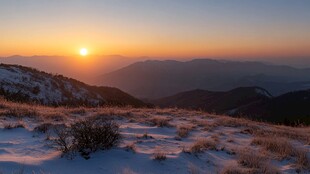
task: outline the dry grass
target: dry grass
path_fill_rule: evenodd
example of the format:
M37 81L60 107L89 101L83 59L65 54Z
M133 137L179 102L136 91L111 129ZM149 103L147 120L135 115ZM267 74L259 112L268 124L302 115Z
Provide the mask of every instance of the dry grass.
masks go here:
M310 165L310 161L308 157L307 156L307 151L299 147L299 148L292 145L287 138L280 137L256 137L252 142L253 144L262 146L264 149L270 152L274 153L280 157L280 159L294 157L295 159L297 168L304 169L309 169Z
M155 116L151 118L150 117L149 121L152 125L160 127L170 127L171 125L170 126L169 121L172 119L165 117L159 116Z
M264 165L264 161L267 159L260 155L259 155L253 151L255 150L250 149L246 149L238 152L238 163L242 166L249 168L259 168Z
M193 125L189 125L190 124L186 125L182 125L178 127L177 128L177 135L182 138L184 138L188 136L190 131L193 129Z
M160 149L158 148L156 148L154 154L153 153L153 158L154 160L163 161L167 159L167 155L166 157L167 154Z
M259 145L263 147L266 150L276 154L282 159L291 157L294 153L295 149L294 148L291 144L287 138L284 138L280 137L281 138L275 137L255 137L252 142L252 144Z
M198 139L190 148L189 151L191 153L201 153L205 151L206 150L216 150L217 144L214 140L207 139L203 138Z
M302 149L299 149L295 151L294 155L296 159L296 164L295 164L297 169L310 169L310 160L307 155L307 151Z
M42 124L35 129L43 132L47 131L49 126L44 124L47 122L54 124L70 123L72 120L79 119L79 116L101 117L117 119L121 119L125 118L134 122L147 123L160 127L167 127L171 126L171 119L175 118L189 123L177 127L177 135L180 137L188 137L191 130L196 126L200 130L211 131L218 132L216 128L225 127L231 127L241 129L242 133L254 136L253 144L260 146L267 152L281 158L292 158L295 162L296 168L305 169L309 169L309 160L307 156L308 152L303 149L299 149L291 145L289 141L296 140L302 143L310 145L310 127L293 127L274 125L266 123L257 122L240 118L233 118L225 116L216 116L206 113L198 111L191 111L173 108L168 109L148 108L115 107L85 108L83 107L77 108L55 107L57 108L25 104L18 104L0 99L0 118L2 115L3 121L7 116L13 119L21 120L25 117L40 121ZM238 154L238 160L239 164L247 168L233 170L228 168L222 172L228 173L248 172L269 173L277 170L272 167L267 165L266 162L259 162L257 159L266 159L250 151ZM218 149L219 138L224 135L214 133L209 139L198 139L187 151L191 153L200 153L209 150L214 150ZM166 159L166 153L159 152L154 153L154 158L161 160ZM135 144L127 144L125 148L135 152ZM146 134L142 135L137 138L153 138ZM228 137L225 141L230 142L238 141ZM16 125L7 125L8 128L17 126ZM262 167L256 168L260 165Z
M254 150L250 149L245 149L238 152L238 163L242 166L251 169L251 173L273 174L280 174L280 172L273 166L271 166L267 159L261 155L257 154Z

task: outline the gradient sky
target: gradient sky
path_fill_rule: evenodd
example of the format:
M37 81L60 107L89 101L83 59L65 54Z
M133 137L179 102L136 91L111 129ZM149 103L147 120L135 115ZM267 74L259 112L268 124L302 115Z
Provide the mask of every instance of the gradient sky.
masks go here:
M24 55L75 55L82 46L88 48L90 53L98 55L120 54L130 56L177 57L310 57L310 0L0 0L0 56L8 56L17 54Z

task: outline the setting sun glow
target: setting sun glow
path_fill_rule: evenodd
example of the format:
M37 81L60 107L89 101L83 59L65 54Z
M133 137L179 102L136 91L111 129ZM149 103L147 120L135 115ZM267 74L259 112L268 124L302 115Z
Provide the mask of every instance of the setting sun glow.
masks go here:
M86 56L88 54L88 50L86 48L82 48L81 50L80 48L80 55L82 56Z

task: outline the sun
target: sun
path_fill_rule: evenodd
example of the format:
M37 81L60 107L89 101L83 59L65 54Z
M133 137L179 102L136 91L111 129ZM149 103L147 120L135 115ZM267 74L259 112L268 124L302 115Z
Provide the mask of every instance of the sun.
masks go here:
M82 56L86 56L88 54L88 50L85 48L81 48L80 51L80 55Z

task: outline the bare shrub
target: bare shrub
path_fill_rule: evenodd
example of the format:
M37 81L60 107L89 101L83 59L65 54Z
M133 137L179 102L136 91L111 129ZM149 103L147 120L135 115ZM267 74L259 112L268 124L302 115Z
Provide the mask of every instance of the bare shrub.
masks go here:
M206 150L216 150L216 146L217 146L216 142L213 140L201 138L202 139L198 139L190 148L189 152L194 153L200 153Z
M120 139L119 126L115 123L113 121L101 119L94 120L89 118L72 124L70 128L65 128L56 130L57 137L56 142L62 152L65 153L76 151L80 152L85 159L89 159L89 154L98 150L103 150L108 149L114 146L118 143Z
M55 127L55 130L54 130L57 136L58 137L54 140L57 146L57 149L61 151L63 154L62 156L66 155L71 158L72 158L72 154L74 154L76 149L75 148L72 138L70 129L67 127Z
M73 137L73 141L79 151L88 151L93 152L99 149L104 150L104 149L108 149L112 147L117 144L120 138L119 127L116 123L112 121L108 121L104 119L95 120L91 119L86 120L80 121L72 125L71 126L71 133Z

